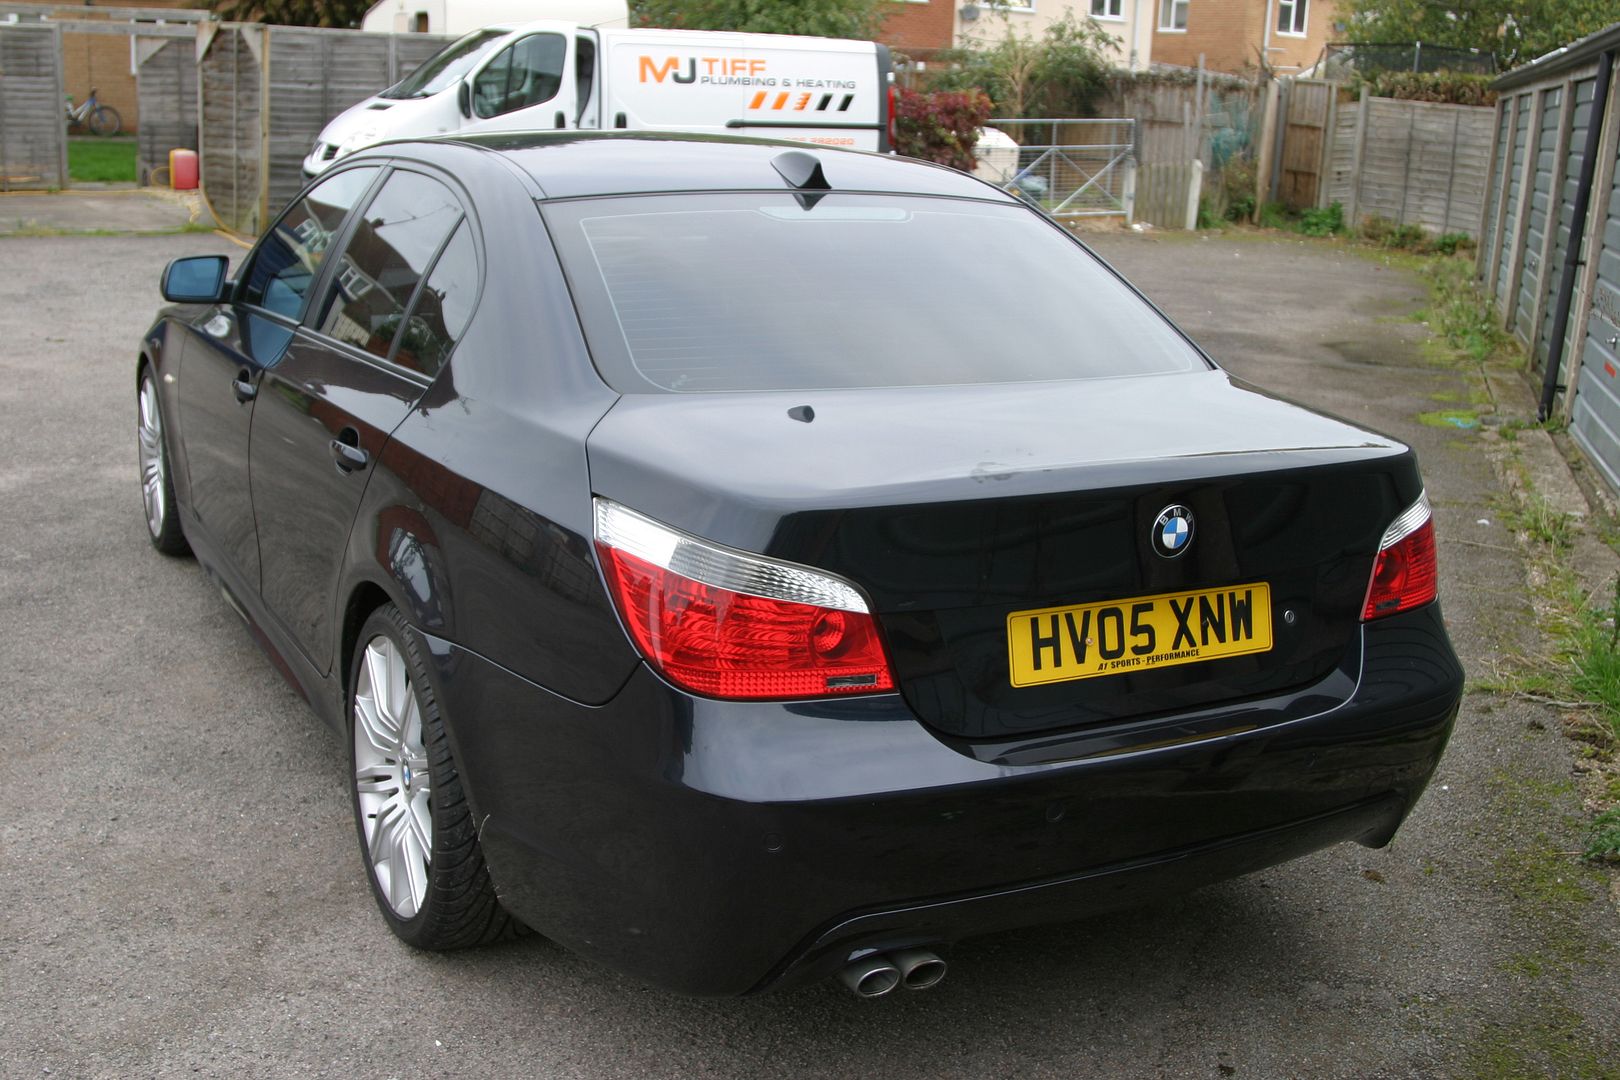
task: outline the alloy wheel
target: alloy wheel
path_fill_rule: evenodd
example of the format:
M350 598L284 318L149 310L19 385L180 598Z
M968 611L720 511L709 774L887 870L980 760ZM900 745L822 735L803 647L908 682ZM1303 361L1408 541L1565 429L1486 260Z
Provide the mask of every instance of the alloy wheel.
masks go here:
M143 500L149 529L153 538L162 535L165 522L165 495L166 466L163 449L163 427L154 383L148 378L142 381L139 393L138 441Z
M367 642L353 699L355 784L367 852L381 893L396 916L409 920L419 912L427 895L432 848L431 771L423 741L421 708L405 660L398 646L388 636L378 635Z

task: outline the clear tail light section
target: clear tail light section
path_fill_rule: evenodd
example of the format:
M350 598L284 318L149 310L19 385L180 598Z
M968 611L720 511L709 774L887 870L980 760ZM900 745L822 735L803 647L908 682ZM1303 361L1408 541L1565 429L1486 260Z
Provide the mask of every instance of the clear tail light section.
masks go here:
M1425 492L1391 524L1382 538L1363 609L1362 620L1369 621L1422 606L1433 601L1437 594L1437 572L1436 549L1430 505Z
M607 499L594 500L595 538L605 577L625 626L645 658L675 686L705 696L734 700L798 699L893 691L894 681L875 623L863 596L850 583L816 571L726 548L686 535Z

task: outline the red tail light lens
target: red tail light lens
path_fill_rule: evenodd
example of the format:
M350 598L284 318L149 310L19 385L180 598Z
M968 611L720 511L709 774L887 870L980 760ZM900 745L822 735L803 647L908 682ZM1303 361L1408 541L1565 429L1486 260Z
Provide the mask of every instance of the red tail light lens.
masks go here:
M1433 601L1437 594L1437 559L1431 511L1425 493L1392 524L1383 537L1368 589L1362 616L1364 622L1419 607Z
M596 501L596 540L606 579L629 634L648 661L675 685L698 694L725 699L798 699L891 691L894 684L874 621L859 593L847 583L815 571L730 550L684 535L603 498Z
M886 123L889 148L892 152L896 144L898 120L897 114L898 96L898 89L892 82L887 89L887 101L888 111Z

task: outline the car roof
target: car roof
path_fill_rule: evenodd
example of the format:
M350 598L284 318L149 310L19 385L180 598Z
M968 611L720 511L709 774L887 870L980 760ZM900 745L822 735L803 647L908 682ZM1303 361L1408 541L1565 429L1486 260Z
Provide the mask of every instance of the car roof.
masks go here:
M467 145L496 153L530 176L547 198L719 190L794 190L776 165L785 153L809 155L819 162L828 190L921 194L1017 202L1013 197L959 170L907 158L788 142L714 135L637 132L503 132L443 136L430 141Z

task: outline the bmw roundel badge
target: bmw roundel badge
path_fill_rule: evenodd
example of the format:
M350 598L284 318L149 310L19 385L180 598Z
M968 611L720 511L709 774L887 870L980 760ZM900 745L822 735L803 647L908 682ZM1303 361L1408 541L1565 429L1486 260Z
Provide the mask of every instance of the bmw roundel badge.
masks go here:
M1161 511L1155 520L1151 533L1151 545L1157 554L1166 558L1174 558L1184 553L1190 545L1193 537L1194 518L1190 509L1184 505L1172 504Z

